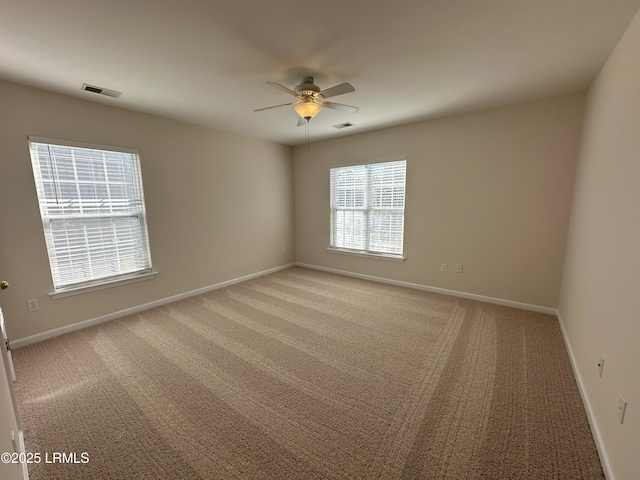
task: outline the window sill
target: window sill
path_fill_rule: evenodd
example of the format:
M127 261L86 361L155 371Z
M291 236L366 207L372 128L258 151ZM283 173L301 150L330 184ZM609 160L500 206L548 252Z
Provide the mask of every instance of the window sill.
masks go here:
M126 284L133 283L150 279L156 276L159 272L145 272L145 273L133 275L128 277L120 278L110 281L108 280L103 283L85 286L74 287L49 293L49 296L53 299L82 294L90 292L109 288Z
M354 250L339 248L332 247L328 247L327 250L332 253L344 254L349 255L364 257L374 258L393 261L402 262L405 260L405 257L401 255L384 253L377 253L365 251Z

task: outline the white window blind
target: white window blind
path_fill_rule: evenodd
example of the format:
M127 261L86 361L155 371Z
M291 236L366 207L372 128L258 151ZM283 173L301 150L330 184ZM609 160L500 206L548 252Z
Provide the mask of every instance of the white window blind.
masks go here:
M35 181L55 290L60 291L72 288L99 284L140 273L151 272L151 266L142 182L138 153L134 150L79 144L29 137L29 144Z
M389 162L334 168L330 172L330 197L331 219L330 247L372 253L381 253L401 256L403 252L403 241L406 171L406 159Z

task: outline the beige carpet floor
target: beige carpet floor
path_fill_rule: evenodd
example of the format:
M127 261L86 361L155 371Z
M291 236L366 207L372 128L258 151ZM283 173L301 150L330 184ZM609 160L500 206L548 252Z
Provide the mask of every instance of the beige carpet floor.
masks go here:
M604 479L577 386L555 317L300 268L293 268L19 349L14 354L18 382L16 388L24 423L27 451L43 453L64 452L88 453L89 463L42 463L29 466L31 479Z

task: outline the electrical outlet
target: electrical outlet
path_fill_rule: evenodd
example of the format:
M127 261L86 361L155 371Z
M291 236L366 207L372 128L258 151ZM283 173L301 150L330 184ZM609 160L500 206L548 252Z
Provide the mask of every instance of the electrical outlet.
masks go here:
M604 361L605 361L604 357L600 357L597 364L599 371L599 376L602 377L604 365Z
M463 271L463 264L457 264L456 267L456 272L458 273L462 273Z
M618 417L621 425L622 424L623 424L626 407L627 403L625 399L622 394L620 394L617 411Z
M38 311L39 309L39 304L37 299L29 299L31 300L27 300L27 303L28 311L32 312L34 311Z
M447 265L446 263L442 263L441 266L440 271L443 272L447 272Z

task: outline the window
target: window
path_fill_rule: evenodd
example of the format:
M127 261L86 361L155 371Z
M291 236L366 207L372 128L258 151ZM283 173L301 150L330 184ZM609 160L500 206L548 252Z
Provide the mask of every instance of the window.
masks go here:
M55 291L60 292L77 288L98 285L151 272L151 261L148 240L143 192L138 152L134 150L90 145L29 137L30 152Z
M334 168L330 172L330 198L331 218L330 249L337 249L361 253L380 254L390 257L402 258L403 250L403 240L406 170L406 159L389 162Z

